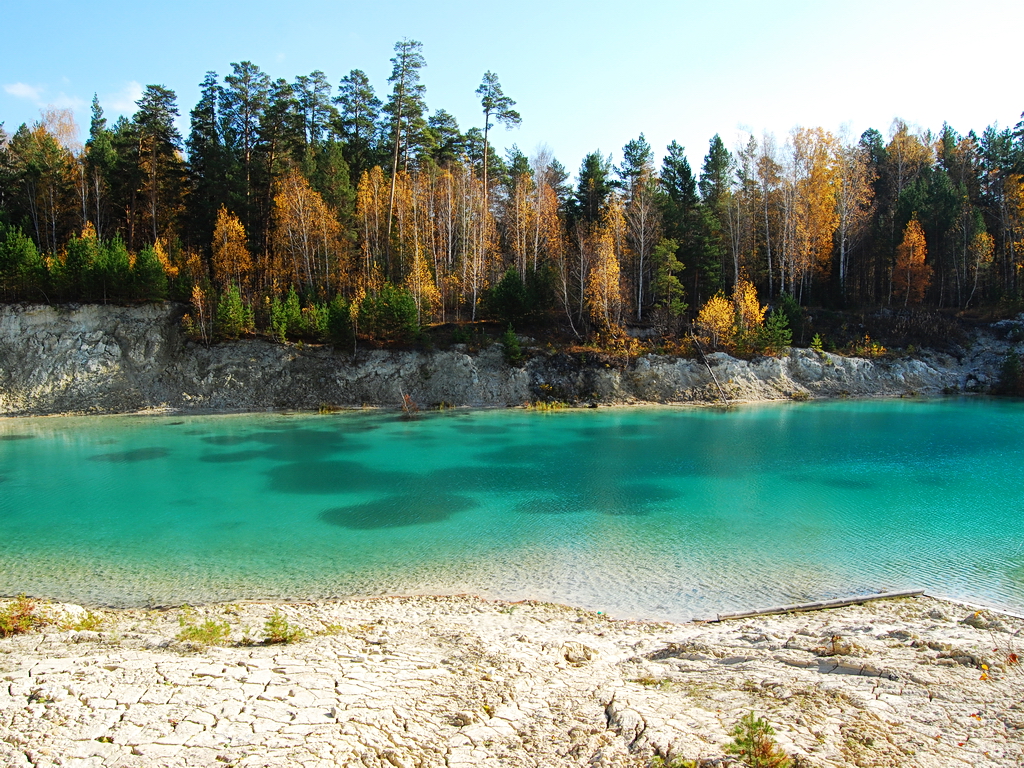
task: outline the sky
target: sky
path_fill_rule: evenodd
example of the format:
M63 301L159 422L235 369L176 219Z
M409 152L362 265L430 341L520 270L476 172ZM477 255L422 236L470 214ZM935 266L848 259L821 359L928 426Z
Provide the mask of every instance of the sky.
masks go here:
M444 108L455 115L462 130L483 124L476 89L485 71L494 71L523 118L519 129L493 131L496 147L516 145L529 156L545 145L574 174L586 153L598 150L619 162L623 145L643 132L660 160L669 141L679 141L697 171L713 135L719 134L730 150L752 134L774 133L780 145L794 127L820 127L857 138L868 127L887 135L895 117L922 129L940 130L945 121L962 134L991 125L1014 127L1024 107L1016 33L1024 27L1024 4L1016 0L933 1L905 0L798 0L606 1L519 0L515 3L310 0L300 3L185 1L158 4L107 0L95 3L12 0L0 15L5 32L0 64L0 120L8 133L37 120L45 106L71 107L85 136L94 92L109 118L132 114L145 84L161 84L177 92L182 135L188 135L188 114L199 98L199 84L209 69L224 77L233 62L251 60L274 78L289 79L321 69L334 87L352 69L364 69L382 101L386 98L394 46L402 37L422 41L427 67L421 72L429 111Z

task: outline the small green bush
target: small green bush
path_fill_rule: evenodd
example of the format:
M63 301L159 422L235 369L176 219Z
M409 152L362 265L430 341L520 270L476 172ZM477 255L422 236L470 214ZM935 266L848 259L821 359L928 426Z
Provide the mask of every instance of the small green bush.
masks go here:
M734 740L725 747L726 753L735 755L750 768L790 768L792 762L780 749L774 739L775 731L767 721L750 712L742 718L732 731Z
M230 625L226 622L220 623L208 618L201 624L195 624L191 617L191 611L182 615L179 619L179 623L182 628L176 637L178 641L200 646L213 645L224 645L230 637Z
M767 317L759 333L759 343L765 354L775 354L792 344L792 334L787 316L783 311L773 310Z
M512 326L510 324L507 329L503 334L501 338L501 342L503 346L503 352L505 360L509 365L518 365L523 359L522 349L517 336Z
M295 642L304 638L305 634L301 628L292 626L280 612L275 610L264 624L264 644L285 644Z
M407 342L414 338L419 328L417 317L417 308L412 294L405 288L385 282L378 292L367 294L360 304L358 313L359 331L372 338L384 341Z

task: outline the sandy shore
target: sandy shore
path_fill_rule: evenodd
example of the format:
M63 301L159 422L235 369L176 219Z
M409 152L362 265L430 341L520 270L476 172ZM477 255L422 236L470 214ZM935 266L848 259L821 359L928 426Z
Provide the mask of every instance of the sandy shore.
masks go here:
M550 604L489 602L471 597L415 597L281 605L259 604L218 605L184 611L101 610L90 614L75 606L42 606L54 623L0 641L0 764L7 766L362 766L369 768L488 766L648 766L655 757L729 766L723 748L739 718L752 710L775 726L777 744L801 766L1019 766L1024 763L1024 673L1016 658L1024 621L920 596L820 611L699 624L614 621L590 612ZM223 646L198 646L179 639L185 624L200 627L208 620L230 632ZM276 611L306 638L285 644L264 644L265 621Z

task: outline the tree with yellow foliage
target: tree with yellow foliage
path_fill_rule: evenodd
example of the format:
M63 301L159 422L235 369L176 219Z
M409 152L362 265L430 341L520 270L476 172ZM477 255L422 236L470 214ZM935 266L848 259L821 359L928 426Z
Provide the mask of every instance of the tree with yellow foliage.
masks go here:
M309 291L327 295L338 267L339 227L337 218L324 202L320 194L311 188L308 182L298 170L292 169L278 182L274 199L274 238L278 252L284 259L283 266L289 279Z
M696 327L703 341L713 348L730 345L733 341L735 333L735 309L733 303L726 298L722 293L717 293L706 302L699 312L696 322Z
M423 315L433 315L440 305L441 296L435 284L434 277L421 249L416 247L411 266L405 280L405 286L412 295L416 306L416 315L417 325L423 325Z
M223 204L217 214L212 246L213 255L212 268L214 281L224 291L232 282L243 291L251 275L253 267L252 260L247 247L245 230L239 218L228 212Z
M586 301L592 319L604 330L610 330L619 324L622 304L622 293L620 281L620 269L615 247L614 235L610 228L602 227L595 240L594 261L587 280Z
M735 322L737 334L741 337L753 337L762 328L767 307L759 304L756 289L750 280L742 274L740 280L735 284L732 298L735 315Z
M892 280L893 284L893 294L897 300L903 299L904 306L921 303L932 278L932 268L925 262L927 255L927 247L924 233L915 212L905 228L902 242L897 248Z

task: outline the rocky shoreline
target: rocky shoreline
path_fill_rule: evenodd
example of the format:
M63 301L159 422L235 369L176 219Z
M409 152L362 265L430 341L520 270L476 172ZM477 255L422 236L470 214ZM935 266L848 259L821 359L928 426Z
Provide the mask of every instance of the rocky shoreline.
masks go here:
M720 400L719 385L730 400L753 401L831 397L898 396L989 391L1010 345L1005 333L978 332L970 345L952 354L921 350L912 357L866 359L793 348L777 356L742 360L717 352L704 361L650 354L625 360L554 352L527 345L525 363L512 367L505 362L500 343L474 351L464 345L429 352L367 350L352 354L324 346L276 343L258 339L203 345L188 341L180 329L181 305L168 303L133 307L0 305L0 416L68 413L123 413L158 408L189 412L313 409L323 406L399 406L406 393L421 406L511 407L542 400L591 405L716 402Z
M618 621L590 612L551 604L491 602L468 596L369 599L295 604L252 603L163 610L95 610L56 604L39 607L52 623L0 641L0 762L9 766L363 766L370 768L485 766L646 766L698 761L700 765L738 765L723 751L739 718L752 711L775 726L777 745L800 766L1019 766L1024 760L1024 675L1016 655L1024 620L927 597L904 598L818 611L690 624ZM203 646L184 639L187 627L226 626L219 646ZM305 637L277 645L264 642L268 620L276 614L277 628L301 629Z

